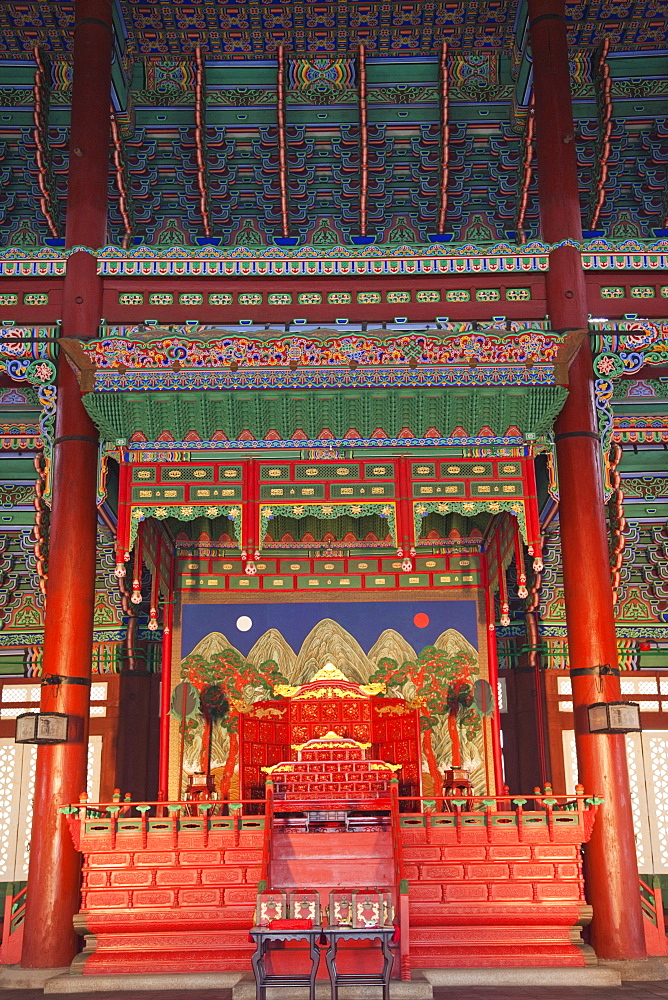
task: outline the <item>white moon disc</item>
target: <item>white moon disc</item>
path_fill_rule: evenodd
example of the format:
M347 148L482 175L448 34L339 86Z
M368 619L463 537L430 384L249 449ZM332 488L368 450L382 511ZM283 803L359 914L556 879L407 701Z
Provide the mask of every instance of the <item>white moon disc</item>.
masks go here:
M236 626L239 631L245 632L249 631L253 627L253 623L252 619L248 616L240 616L236 622Z

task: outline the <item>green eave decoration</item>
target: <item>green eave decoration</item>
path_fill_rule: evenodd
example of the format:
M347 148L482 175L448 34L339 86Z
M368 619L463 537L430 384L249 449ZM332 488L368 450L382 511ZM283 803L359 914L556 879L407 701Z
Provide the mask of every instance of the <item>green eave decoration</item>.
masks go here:
M291 505L262 505L262 510L273 506L273 517L264 519L261 529L262 546L267 548L267 537L271 540L270 545L282 541L287 533L297 542L303 543L305 536L309 536L318 543L323 542L327 536L332 535L337 542L343 542L344 538L350 534L359 539L367 539L370 535L378 540L379 545L383 545L389 534L396 547L396 521L394 509L390 516L382 514L383 504L379 504L376 509L365 511L361 509L345 513L345 505L336 505L336 513L330 516L316 514L306 508L302 514L292 515ZM349 505L358 509L362 505Z
M85 407L107 441L129 440L138 433L151 443L160 439L168 447L171 442L212 441L223 431L227 440L265 440L268 436L301 444L303 440L332 436L337 439L359 436L360 440L377 437L379 428L388 439L406 437L406 428L414 438L448 437L502 437L508 435L539 435L549 430L565 401L567 390L563 386L432 387L404 389L352 389L253 391L203 391L90 392L84 396Z
M521 498L513 500L503 499L495 499L473 501L452 499L449 498L445 501L441 500L421 501L414 505L414 527L416 539L420 539L422 535L422 521L427 515L434 512L444 515L458 513L466 517L471 517L481 513L497 514L506 511L517 519L520 533L528 545L532 542L527 533L527 523L525 507L525 501Z
M356 519L371 515L385 519L387 523L387 532L383 533L382 538L388 532L397 544L396 529L396 511L394 503L382 502L375 502L367 503L360 503L309 503L287 504L261 504L260 509L260 538L265 539L270 521L278 514L282 513L286 516L299 520L303 518L314 518L320 520L330 520L342 517Z
M140 522L149 517L165 520L172 519L185 522L209 520L219 518L227 518L229 522L229 532L237 540L231 544L241 546L241 509L239 505L202 505L178 504L162 506L153 504L136 504L130 508L130 523L129 544L131 548L138 534Z

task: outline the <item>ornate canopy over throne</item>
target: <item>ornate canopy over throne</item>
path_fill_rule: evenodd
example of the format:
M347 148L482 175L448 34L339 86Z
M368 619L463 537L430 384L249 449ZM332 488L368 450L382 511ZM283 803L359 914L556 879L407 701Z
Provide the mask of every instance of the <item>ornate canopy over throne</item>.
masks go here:
M402 766L398 773L401 795L419 795L421 786L421 761L419 717L417 709L409 707L405 699L386 697L383 684L360 684L350 681L341 670L328 663L309 682L298 686L278 685L273 690L282 700L258 702L240 717L240 777L242 798L263 798L267 771L295 760L295 753L307 754L310 741L318 741L318 748L333 738L350 741L350 748L366 745L372 762Z

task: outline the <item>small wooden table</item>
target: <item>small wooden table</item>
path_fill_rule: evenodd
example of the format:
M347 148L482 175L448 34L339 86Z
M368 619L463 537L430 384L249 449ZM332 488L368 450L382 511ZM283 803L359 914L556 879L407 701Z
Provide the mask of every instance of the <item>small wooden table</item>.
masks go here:
M357 928L342 926L329 926L323 928L323 932L329 943L326 960L330 978L332 1000L338 1000L338 987L343 986L381 986L383 1000L390 1000L389 986L394 960L391 944L396 928L392 926ZM342 940L372 941L380 938L383 957L383 967L379 973L346 975L338 973L336 966L337 944Z
M445 770L443 778L443 795L448 796L460 795L468 797L473 795L473 787L470 780L470 773L467 769L461 768L452 768L454 769Z
M289 930L272 930L267 927L252 927L250 933L256 943L256 949L251 959L256 985L256 1000L266 1000L266 991L269 986L309 987L309 1000L315 1000L315 985L320 956L318 943L323 929L319 924L310 928ZM308 942L312 969L306 974L291 973L279 974L267 973L265 966L265 956L272 942L298 941L303 940Z

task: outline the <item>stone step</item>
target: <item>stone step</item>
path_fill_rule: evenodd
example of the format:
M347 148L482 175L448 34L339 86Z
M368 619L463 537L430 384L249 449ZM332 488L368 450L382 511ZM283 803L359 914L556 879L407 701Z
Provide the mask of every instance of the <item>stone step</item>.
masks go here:
M436 969L432 968L423 968L419 973L427 979L433 987L521 987L534 989L548 987L557 989L567 987L619 987L622 981L618 971L599 965L583 967L548 967L544 966L507 968L496 967L466 968L457 967Z
M431 1000L433 993L433 986L418 972L414 972L412 981L390 980L390 1000ZM380 993L378 986L361 985L355 986L340 987L342 997L346 1000L378 1000ZM245 975L234 986L232 992L233 1000L256 1000L256 986L252 975ZM332 991L329 979L316 981L315 995L317 1000L330 1000ZM281 987L268 987L266 995L268 1000L286 1000L286 990ZM309 996L306 989L288 991L290 1000L304 1000Z
M58 975L51 978L44 984L44 993L53 994L65 994L128 991L144 991L220 990L233 988L243 974L238 972L180 973L168 974L163 973L149 974L87 975Z

